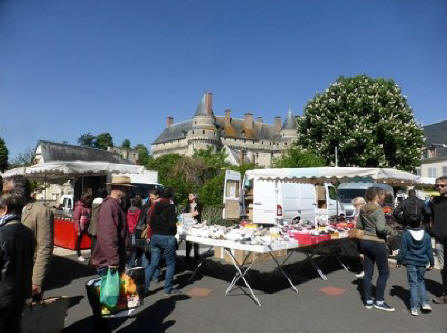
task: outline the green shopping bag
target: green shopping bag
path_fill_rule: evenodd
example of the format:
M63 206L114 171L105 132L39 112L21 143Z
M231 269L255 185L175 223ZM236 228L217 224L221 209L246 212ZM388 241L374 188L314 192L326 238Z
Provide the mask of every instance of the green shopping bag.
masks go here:
M117 269L113 269L109 268L106 276L101 277L100 294L100 303L110 308L115 307L118 301L120 290L120 282L119 273Z

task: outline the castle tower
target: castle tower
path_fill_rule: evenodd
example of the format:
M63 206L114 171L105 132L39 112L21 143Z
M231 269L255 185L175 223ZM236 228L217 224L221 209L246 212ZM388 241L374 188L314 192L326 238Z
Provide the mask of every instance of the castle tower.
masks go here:
M291 142L296 140L297 138L297 125L296 118L292 113L292 111L290 107L289 108L288 113L286 118L281 129L281 136L283 141Z
M195 150L206 149L209 147L216 149L221 145L219 134L216 125L216 121L212 106L212 93L206 92L203 96L201 101L196 110L196 112L192 120L192 129L188 132L186 137L188 144L188 148L187 155L192 156Z

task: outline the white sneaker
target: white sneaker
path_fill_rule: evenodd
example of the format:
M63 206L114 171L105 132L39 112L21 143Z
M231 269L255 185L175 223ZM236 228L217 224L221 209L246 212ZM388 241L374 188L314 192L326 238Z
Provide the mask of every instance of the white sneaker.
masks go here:
M82 255L78 257L78 261L83 262L86 260Z
M428 304L423 304L421 308L422 310L422 312L430 312L432 311L432 307Z
M411 315L416 316L420 315L419 314L418 310L416 309L412 309L411 311Z
M363 278L365 276L365 272L363 271L362 270L359 274L355 274L356 278Z

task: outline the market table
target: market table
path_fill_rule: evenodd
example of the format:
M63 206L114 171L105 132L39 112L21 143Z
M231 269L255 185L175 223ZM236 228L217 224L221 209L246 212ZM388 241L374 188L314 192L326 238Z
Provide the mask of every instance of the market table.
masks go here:
M187 241L212 247L222 247L230 257L235 268L236 272L225 293L226 296L232 291L237 282L241 279L250 292L250 294L257 304L261 306L259 299L255 295L250 285L247 281L245 277L256 261L257 255L262 254L269 254L274 261L281 274L287 279L292 289L298 293L298 289L295 287L290 278L283 269L281 263L273 256L272 252L282 250L289 250L298 248L298 243L296 240L284 241L277 241L270 244L259 244L255 245L249 244L243 244L235 241L215 239L195 236L186 235L186 241ZM248 251L241 263L238 262L234 256L232 250L237 250ZM191 279L193 278L203 263L204 258L202 256L200 262L193 273ZM247 264L247 260L252 253L258 254L254 256L252 262Z

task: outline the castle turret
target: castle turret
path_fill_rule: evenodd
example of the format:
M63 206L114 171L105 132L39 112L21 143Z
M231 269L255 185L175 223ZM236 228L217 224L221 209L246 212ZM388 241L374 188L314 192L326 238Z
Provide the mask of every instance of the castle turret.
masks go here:
M188 149L187 155L193 155L195 150L206 149L209 147L218 148L220 144L220 140L218 131L216 127L216 118L215 118L212 106L212 93L206 92L203 96L201 101L196 110L196 112L192 120L192 129L187 133Z
M292 113L292 111L290 107L289 108L288 113L286 119L285 119L281 129L281 136L284 141L293 141L297 139L297 125L296 118Z

